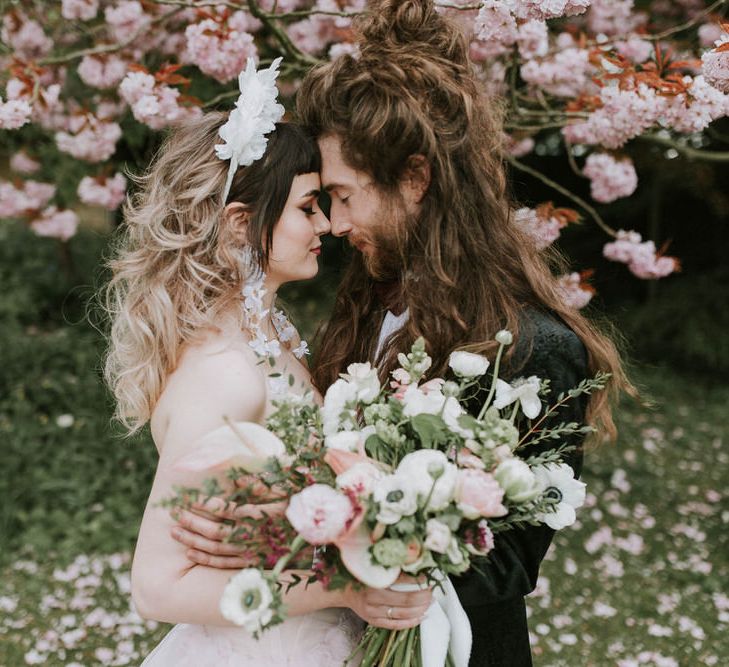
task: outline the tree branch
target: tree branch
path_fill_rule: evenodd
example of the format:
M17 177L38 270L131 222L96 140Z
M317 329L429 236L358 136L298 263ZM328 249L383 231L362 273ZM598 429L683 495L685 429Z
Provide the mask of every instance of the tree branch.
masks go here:
M705 151L700 149L696 149L682 144L671 139L654 134L644 134L635 138L676 150L680 154L690 160L698 160L714 162L725 162L729 161L729 151Z
M167 13L157 17L148 23L142 26L132 35L126 40L113 44L107 44L80 50L62 55L48 57L39 60L38 64L42 66L66 63L88 55L100 55L119 51L129 46L140 37L145 34L153 27L165 21L181 11L182 6Z
M514 157L508 154L504 156L508 162L518 170L528 174L534 177L574 202L581 208L588 213L603 231L612 237L617 237L617 232L604 222L602 218L592 206L566 188L537 170L521 162Z
M717 0L713 4L696 14L689 20L684 23L654 35L642 36L643 39L654 41L660 40L686 30L696 25L704 18L712 13L727 2L727 0Z

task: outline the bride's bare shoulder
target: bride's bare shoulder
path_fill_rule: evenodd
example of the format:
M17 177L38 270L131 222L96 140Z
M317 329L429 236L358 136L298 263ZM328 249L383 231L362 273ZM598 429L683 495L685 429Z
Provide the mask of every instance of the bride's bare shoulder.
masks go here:
M248 344L248 340L245 335L211 331L182 350L177 366L167 379L164 389L155 407L151 420L152 435L160 450L162 443L178 432L199 432L203 434L228 419L244 421L261 421L266 405L266 385L264 376L259 367L260 361Z

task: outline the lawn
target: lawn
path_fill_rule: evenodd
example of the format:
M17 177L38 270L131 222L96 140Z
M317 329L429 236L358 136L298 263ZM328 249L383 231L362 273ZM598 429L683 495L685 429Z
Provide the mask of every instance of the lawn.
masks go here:
M136 665L168 629L142 620L129 605L129 571L131 550L155 463L155 451L147 436L126 440L109 428L109 400L99 379L100 337L83 319L89 288L68 291L73 272L92 276L95 257L104 247L104 239L90 234L73 242L79 254L66 278L54 244L40 245L21 230L0 227L1 327L0 441L4 452L0 481L3 504L0 513L0 665ZM537 590L529 597L533 649L537 666L549 667L653 665L667 667L725 664L729 649L729 552L728 543L729 431L726 421L729 387L658 368L641 368L636 374L654 407L626 404L620 411L620 442L589 453L584 477L590 494L577 524L560 534L543 567ZM318 292L298 313L310 331L324 295Z

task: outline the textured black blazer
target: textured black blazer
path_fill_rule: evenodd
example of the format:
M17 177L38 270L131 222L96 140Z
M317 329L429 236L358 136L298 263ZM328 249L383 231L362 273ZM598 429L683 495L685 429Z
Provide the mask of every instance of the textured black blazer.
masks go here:
M485 559L478 562L479 574L472 569L461 576L451 578L472 626L473 642L470 667L531 667L532 661L528 635L524 596L534 590L541 562L551 542L554 531L545 525L515 529L496 535L494 548ZM505 374L509 379L534 375L551 381L551 393L546 401L551 405L560 393L574 387L588 375L586 350L574 332L555 316L529 309L524 315L514 353L514 371ZM553 422L584 420L585 401L578 399L569 402L553 417ZM578 450L565 458L579 477L582 467L582 452ZM547 441L537 446L546 450L555 448L558 441ZM536 453L533 449L525 455Z

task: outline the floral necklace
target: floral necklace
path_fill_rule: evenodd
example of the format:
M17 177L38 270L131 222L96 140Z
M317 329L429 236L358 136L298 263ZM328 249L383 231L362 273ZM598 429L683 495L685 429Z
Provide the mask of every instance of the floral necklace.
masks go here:
M257 277L246 282L242 290L243 302L243 309L246 316L246 323L247 329L252 339L249 344L254 351L259 357L278 358L281 354L280 342L287 343L297 335L297 331L282 311L272 306L270 313L270 319L278 337L270 341L263 330L263 323L269 314L269 310L264 308L264 297L267 291L263 286L265 274L259 270ZM291 351L297 359L301 359L310 352L306 341L301 340L300 344Z

